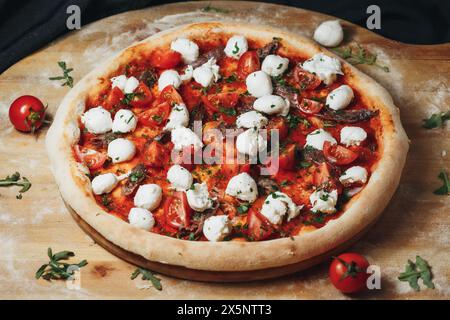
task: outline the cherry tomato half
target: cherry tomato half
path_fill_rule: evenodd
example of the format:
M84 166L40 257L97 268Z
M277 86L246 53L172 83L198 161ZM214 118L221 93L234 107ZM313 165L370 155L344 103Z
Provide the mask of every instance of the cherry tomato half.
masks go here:
M164 204L164 211L166 223L175 228L178 229L182 227L189 227L190 223L190 219L192 210L189 206L187 201L186 192L176 192L171 196L167 197Z
M219 115L220 119L229 124L234 124L236 120L236 112L234 108L238 102L239 98L239 94L232 92L222 92L224 93L210 94L207 96L202 96L202 100L206 108L207 113L211 116L215 114Z
M311 99L303 98L301 102L298 105L298 109L304 113L311 115L314 114L318 113L323 108L324 104L322 103Z
M162 90L159 98L160 102L165 102L169 103L169 105L173 106L177 104L181 104L183 103L183 99L174 86L170 85L168 86L167 86Z
M332 283L337 289L344 293L354 293L363 290L366 286L366 282L369 276L366 269L369 267L369 263L365 257L356 253L344 253L333 259L329 269L329 276Z
M237 72L238 76L242 79L246 79L246 78L249 74L254 72L260 70L261 66L260 65L260 61L256 51L246 51L240 58L238 62Z
M16 129L23 132L33 132L42 126L42 125L45 120L45 112L46 108L41 101L37 98L33 96L29 95L25 95L16 99L11 105L9 109L9 117L11 122Z
M181 61L182 57L180 53L173 51L169 50L171 51L154 51L150 58L150 64L155 67L162 69L169 69L173 68L178 65Z
M135 89L133 98L130 102L131 105L136 108L143 108L148 107L150 106L153 99L153 96L150 89L149 89L147 85L142 82L141 81L136 89Z
M170 158L170 150L164 146L164 145L157 141L154 140L145 144L144 148L142 153L143 161L146 166L160 168L167 164Z
M78 160L78 161L83 162L89 169L94 170L100 169L108 158L106 154L91 149L80 147L79 145L75 145L74 150L76 156Z
M249 236L256 240L262 240L266 239L272 235L273 229L269 222L262 216L256 211L250 208L249 212L247 216L248 230Z
M331 144L329 141L325 141L323 145L323 149L324 155L329 162L338 165L345 165L349 164L354 161L358 158L358 154L355 152L343 146L335 144Z
M166 121L170 115L171 109L168 103L164 102L160 104L139 114L138 117L138 121L145 126L161 126L165 125Z
M299 66L297 66L294 71L294 77L296 81L302 90L313 90L317 88L321 83L321 80L315 75L305 70Z

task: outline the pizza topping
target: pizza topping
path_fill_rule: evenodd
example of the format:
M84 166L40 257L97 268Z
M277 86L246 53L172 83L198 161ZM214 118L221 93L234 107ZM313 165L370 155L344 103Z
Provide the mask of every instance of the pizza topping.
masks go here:
M193 73L193 77L196 82L200 84L204 87L209 87L213 82L217 82L220 78L219 70L219 66L216 63L216 58L212 58L209 60L204 64L194 69Z
M211 216L204 221L203 228L203 233L208 240L216 242L216 241L220 241L231 232L231 228L229 218L225 215L219 215L215 216Z
M134 205L137 207L143 208L148 210L152 210L158 207L162 199L162 190L160 186L156 184L147 184L139 186L139 187L134 197Z
M305 147L308 146L312 147L318 150L323 150L323 146L325 141L329 141L332 144L336 144L337 142L332 135L323 129L317 129L307 135Z
M368 178L368 174L367 170L363 167L359 166L353 166L346 170L343 175L341 175L339 179L342 184L346 186L349 185L353 185L356 183L364 184L366 183Z
M325 112L321 113L317 115L325 120L329 120L334 121L341 123L355 123L369 120L379 114L378 110L375 111L363 109L359 110L343 110L335 111L330 109L326 109Z
M259 178L257 181L258 188L261 193L261 194L268 195L276 191L280 190L280 188L277 183L277 182L272 179L268 178Z
M147 87L152 88L155 83L156 83L158 79L156 74L154 70L152 69L145 69L139 76L139 80L144 83Z
M126 133L134 131L137 125L137 119L133 112L130 110L125 109L121 109L115 114L114 119L112 126L112 131L115 133Z
M326 159L331 163L335 165L346 165L351 163L358 158L358 153L352 150L337 144L332 144L328 141L325 141L323 145L323 153Z
M330 192L321 189L313 192L310 196L310 200L312 207L311 211L316 212L326 213L330 214L336 211L335 207L338 199L338 194L337 190L333 190Z
M303 206L297 206L292 200L289 196L284 193L276 191L270 194L266 199L264 203L260 212L269 221L273 224L277 225L281 224L286 213L288 216L287 220L290 220L298 215Z
M276 52L279 47L281 38L273 38L273 40L269 43L267 44L263 47L258 49L257 51L258 57L262 60L264 60L267 56Z
M158 81L158 87L159 91L161 91L168 86L173 86L176 90L181 84L181 80L180 76L177 71L173 70L166 70L162 72Z
M104 174L101 174L97 176L93 179L91 183L94 194L99 195L105 194L111 192L117 185L119 181L117 177L117 176L112 173L108 173Z
M257 199L258 195L258 191L256 183L254 179L247 173L243 172L235 176L230 179L226 188L226 194L230 195L244 201L249 202L253 202Z
M339 20L330 20L321 23L316 29L313 36L314 40L324 46L329 47L337 47L342 41L344 37L342 26L340 24Z
M185 147L193 146L195 150L201 149L203 146L203 144L201 140L191 129L182 127L177 127L171 131L171 140L174 145L174 149L177 150L181 151Z
M337 74L343 75L343 73L341 70L341 65L339 60L335 58L326 55L322 53L318 53L311 58L305 61L302 65L303 69L316 75L327 85L329 85L335 81Z
M128 218L130 225L146 230L150 230L155 224L155 220L152 213L146 209L142 208L132 208L129 213Z
M279 114L285 117L289 113L289 109L290 105L289 101L279 96L275 95L265 95L255 100L253 107L256 110L266 114L271 115Z
M188 64L192 63L197 60L197 59L199 55L199 49L198 45L194 42L188 39L184 38L178 38L171 43L171 49L181 54L184 63Z
M348 146L358 145L367 138L367 132L363 129L359 127L348 126L341 128L340 137L340 142L345 145Z
M194 69L206 63L212 58L213 58L217 61L219 61L224 55L224 47L222 46L218 46L200 56L196 61L191 64Z
M261 70L265 72L269 75L273 77L276 77L281 75L287 70L289 63L289 59L281 57L282 56L270 54L272 55L269 55L264 59L262 63Z
M246 80L246 84L248 92L253 96L257 98L272 94L273 90L272 81L269 75L263 71L255 71L247 76Z
M266 126L268 122L268 119L258 112L256 111L249 111L238 116L236 123L237 128L260 128Z
M252 157L257 156L260 151L266 149L267 145L267 140L260 134L258 130L254 128L250 128L243 132L244 133L239 134L236 140L236 148L240 153L248 155Z
M167 173L167 178L168 180L171 184L172 189L179 191L185 191L191 188L193 182L193 178L191 173L186 169L180 165L176 164L176 165L171 166Z
M224 50L226 56L233 58L238 59L248 50L248 46L247 39L243 36L239 35L235 35L230 38L227 42L226 46Z
M178 127L186 127L189 123L189 112L186 107L185 104L175 104L173 107L171 112L167 123L164 128L164 130L172 130Z
M340 110L346 108L350 103L354 97L353 91L350 86L346 85L341 85L341 86L335 89L329 93L326 99L326 105L330 108L334 110Z
M129 140L123 138L119 138L114 140L109 143L107 152L113 163L118 163L127 161L133 158L136 152L136 148L133 142Z
M142 164L138 164L133 168L129 174L127 174L123 175L127 178L125 182L122 187L122 194L126 196L133 194L137 187L146 179L147 175L147 171L146 167Z
M180 75L180 79L184 82L187 82L191 80L193 76L193 72L194 70L192 66L193 65L187 65L185 69L183 74Z
M113 88L117 87L118 88L126 94L130 94L134 92L134 90L138 87L139 83L139 80L134 77L133 76L128 78L124 75L122 75L115 77L111 78L112 89Z
M101 106L97 106L99 107L92 108L87 111L82 115L81 120L85 127L90 133L97 134L107 133L105 132L111 131L112 127L112 122L111 114Z
M206 183L195 183L186 192L187 200L190 207L195 211L202 212L213 207L213 202L209 195L208 188Z

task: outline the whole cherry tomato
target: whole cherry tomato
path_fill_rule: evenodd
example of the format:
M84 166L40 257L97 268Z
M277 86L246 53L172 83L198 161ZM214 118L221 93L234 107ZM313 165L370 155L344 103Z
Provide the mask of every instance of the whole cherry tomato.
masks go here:
M344 293L354 293L363 290L366 286L366 282L369 276L366 270L369 266L369 263L365 257L356 253L344 253L333 259L329 269L329 276L332 283L337 289Z
M29 95L25 95L16 99L11 105L9 111L9 117L11 122L16 129L23 132L34 132L41 127L45 120L45 114L46 108L41 101L37 98L33 96Z

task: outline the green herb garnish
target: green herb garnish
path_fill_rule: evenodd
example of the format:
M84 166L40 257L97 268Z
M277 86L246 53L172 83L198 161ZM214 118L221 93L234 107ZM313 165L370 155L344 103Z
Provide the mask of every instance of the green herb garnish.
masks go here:
M19 190L19 194L15 197L18 199L22 199L22 194L30 189L32 184L31 183L26 177L21 177L20 172L16 172L10 176L8 176L4 179L0 180L0 187L18 186L23 187Z
M220 107L219 110L220 112L225 114L229 116L236 116L237 113L235 109L231 108Z
M77 266L80 268L85 266L88 264L86 260L82 260L82 261L76 264L70 264L60 261L62 260L66 260L76 255L70 251L63 251L53 254L51 248L48 248L47 253L50 260L49 262L41 266L36 273L35 276L36 279L42 278L48 281L55 280L67 279L73 275L73 271L68 270L69 266Z
M450 120L450 111L446 111L448 112L444 112L436 113L432 115L427 119L423 119L423 127L427 129L437 128L438 127L442 127L445 121Z
M339 48L334 48L330 50L332 50L344 59L354 65L364 64L368 65L372 65L382 69L383 71L388 72L390 71L388 67L381 65L377 63L377 54L372 54L368 52L361 45L357 44L355 46L351 46Z
M247 212L249 209L249 205L243 204L241 204L241 205L237 207L237 211L242 214Z
M123 99L119 102L124 105L129 105L134 98L142 96L142 93L138 93L140 92L136 93L129 93L125 94Z
M427 262L419 256L417 254L416 258L416 262L414 263L409 259L405 267L405 271L399 275L398 280L408 282L411 287L416 291L420 291L420 287L418 283L419 278L422 279L423 284L427 287L433 289L435 288L434 284L431 279L432 278L431 269Z
M72 78L69 74L73 71L73 68L67 68L66 64L67 63L63 61L59 61L58 64L58 66L62 69L63 73L63 76L49 77L49 80L66 80L60 85L63 86L68 86L71 88L73 88L73 76Z
M133 280L139 276L141 273L142 277L142 280L150 280L154 288L160 291L162 290L161 279L155 276L150 270L141 268L137 268L132 274L131 276L131 280Z
M208 5L202 8L201 11L203 12L207 12L224 13L230 13L231 11L231 10L223 8L214 7L209 4Z
M442 186L434 191L434 194L439 195L446 195L450 194L450 182L448 176L446 172L442 170L439 174L438 177L441 181L442 179L443 184Z

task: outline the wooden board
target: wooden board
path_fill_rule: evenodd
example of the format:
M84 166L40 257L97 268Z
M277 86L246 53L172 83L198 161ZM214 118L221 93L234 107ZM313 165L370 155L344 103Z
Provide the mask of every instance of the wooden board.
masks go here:
M130 275L135 267L111 254L93 241L79 228L62 201L49 169L49 164L44 148L44 129L36 139L12 129L7 118L8 105L17 97L24 94L36 95L49 105L49 111L52 115L68 89L48 80L49 76L58 75L60 71L56 62L63 60L76 69L73 73L76 81L93 68L96 62L139 40L164 29L185 23L213 20L235 20L250 23L272 25L310 37L319 22L331 18L321 14L289 7L251 2L213 2L214 7L228 8L230 13L206 13L199 10L211 2L196 2L173 4L125 13L96 22L66 36L24 59L0 75L0 177L19 171L30 179L33 185L20 201L15 198L17 190L0 188L0 298L12 298L111 299L115 298L164 299L210 298L215 299L238 298L281 299L349 299L334 289L327 279L327 262L296 274L272 280L227 284L196 282L162 276L163 291L146 288L145 283L138 280L130 281ZM379 55L379 63L389 66L391 71L386 73L376 67L360 66L361 70L369 74L389 90L402 112L402 121L411 140L411 148L399 189L380 220L352 249L366 255L372 264L380 266L382 274L382 289L364 293L356 298L408 299L450 299L450 197L436 196L431 192L440 185L436 177L442 168L449 168L449 157L442 151L450 151L448 127L436 130L424 130L421 126L422 119L439 110L447 110L450 103L450 44L431 46L407 45L385 39L357 26L344 22L346 37L344 45L356 41ZM48 283L34 280L34 274L38 267L46 261L46 250L49 245L55 250L74 250L78 259L88 259L89 265L82 269L81 290L68 290L63 282ZM433 266L436 288L415 293L405 284L396 279L408 259L413 259L418 253Z

